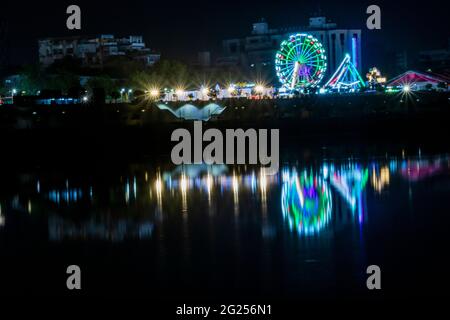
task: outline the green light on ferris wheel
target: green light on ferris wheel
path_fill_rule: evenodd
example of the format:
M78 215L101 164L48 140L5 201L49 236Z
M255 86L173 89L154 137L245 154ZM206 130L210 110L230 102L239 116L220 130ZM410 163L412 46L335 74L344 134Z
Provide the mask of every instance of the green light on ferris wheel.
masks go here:
M275 57L275 69L280 81L284 87L294 90L317 86L323 77L327 66L325 52L320 42L312 36L307 34L297 34L289 36L289 39L281 42L280 48Z

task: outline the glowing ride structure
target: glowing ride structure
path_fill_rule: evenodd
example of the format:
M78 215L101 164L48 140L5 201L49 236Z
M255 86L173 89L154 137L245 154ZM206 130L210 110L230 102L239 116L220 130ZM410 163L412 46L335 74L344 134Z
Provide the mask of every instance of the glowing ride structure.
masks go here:
M280 48L275 57L275 69L278 77L284 88L292 91L316 87L323 78L327 68L325 50L322 45L317 39L310 35L304 33L300 34L291 35L288 40L282 41Z
M346 54L343 60L337 69L331 77L324 86L325 89L331 89L349 91L359 89L365 87L365 83L355 66L351 61L351 58L349 54Z

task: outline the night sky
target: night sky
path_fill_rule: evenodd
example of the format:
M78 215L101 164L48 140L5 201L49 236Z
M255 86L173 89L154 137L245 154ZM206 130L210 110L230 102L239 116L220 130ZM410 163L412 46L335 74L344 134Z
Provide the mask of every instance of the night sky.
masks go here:
M161 52L164 58L193 59L198 51L207 50L215 51L220 48L222 39L243 36L250 33L252 23L264 17L272 27L308 25L308 17L321 10L323 14L343 28L361 28L363 32L363 59L366 64L375 65L391 50L407 50L412 51L445 48L450 37L448 11L444 1L429 0L416 4L405 0L387 1L291 1L282 0L272 1L235 0L219 1L170 1L128 0L120 2L110 1L54 1L45 0L28 2L6 0L1 3L0 17L7 22L6 38L2 42L7 48L10 64L32 63L37 61L37 38L42 37L72 35L80 34L91 35L105 33L119 36L131 34L142 34L148 46ZM82 12L82 32L66 30L66 7L71 4L80 5ZM364 27L367 18L366 9L369 4L378 4L382 11L382 30L372 31Z

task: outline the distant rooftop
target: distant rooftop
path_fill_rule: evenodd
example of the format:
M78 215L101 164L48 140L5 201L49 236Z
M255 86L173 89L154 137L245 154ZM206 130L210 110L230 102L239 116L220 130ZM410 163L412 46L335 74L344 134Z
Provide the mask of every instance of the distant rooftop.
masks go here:
M263 19L259 22L253 23L253 27L252 32L253 35L274 34L283 33L292 31L297 30L323 30L332 29L337 27L336 23L331 22L327 21L326 17L321 16L319 17L313 17L309 18L309 26L298 26L294 27L273 29L269 29L268 23Z

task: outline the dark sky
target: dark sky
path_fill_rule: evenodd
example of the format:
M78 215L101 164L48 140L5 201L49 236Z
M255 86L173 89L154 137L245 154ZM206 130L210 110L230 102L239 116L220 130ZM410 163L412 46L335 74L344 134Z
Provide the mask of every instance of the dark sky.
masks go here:
M246 35L251 31L251 23L263 17L268 21L270 27L306 25L309 17L320 9L323 14L343 28L361 28L363 32L363 60L375 66L385 51L406 49L410 50L442 48L447 46L449 35L449 10L444 1L428 0L417 3L402 0L380 1L337 1L298 1L285 0L267 1L261 0L191 1L149 0L99 1L89 0L54 1L44 0L28 2L7 0L2 0L0 15L1 19L6 20L8 29L6 42L11 63L24 63L37 61L37 38L51 36L110 33L118 35L142 34L148 46L159 50L164 57L179 58L196 56L197 51L220 48L221 39ZM71 4L80 5L82 12L82 32L70 31L66 29L66 7ZM367 18L366 9L369 4L378 4L382 11L382 31L371 31L364 26Z

